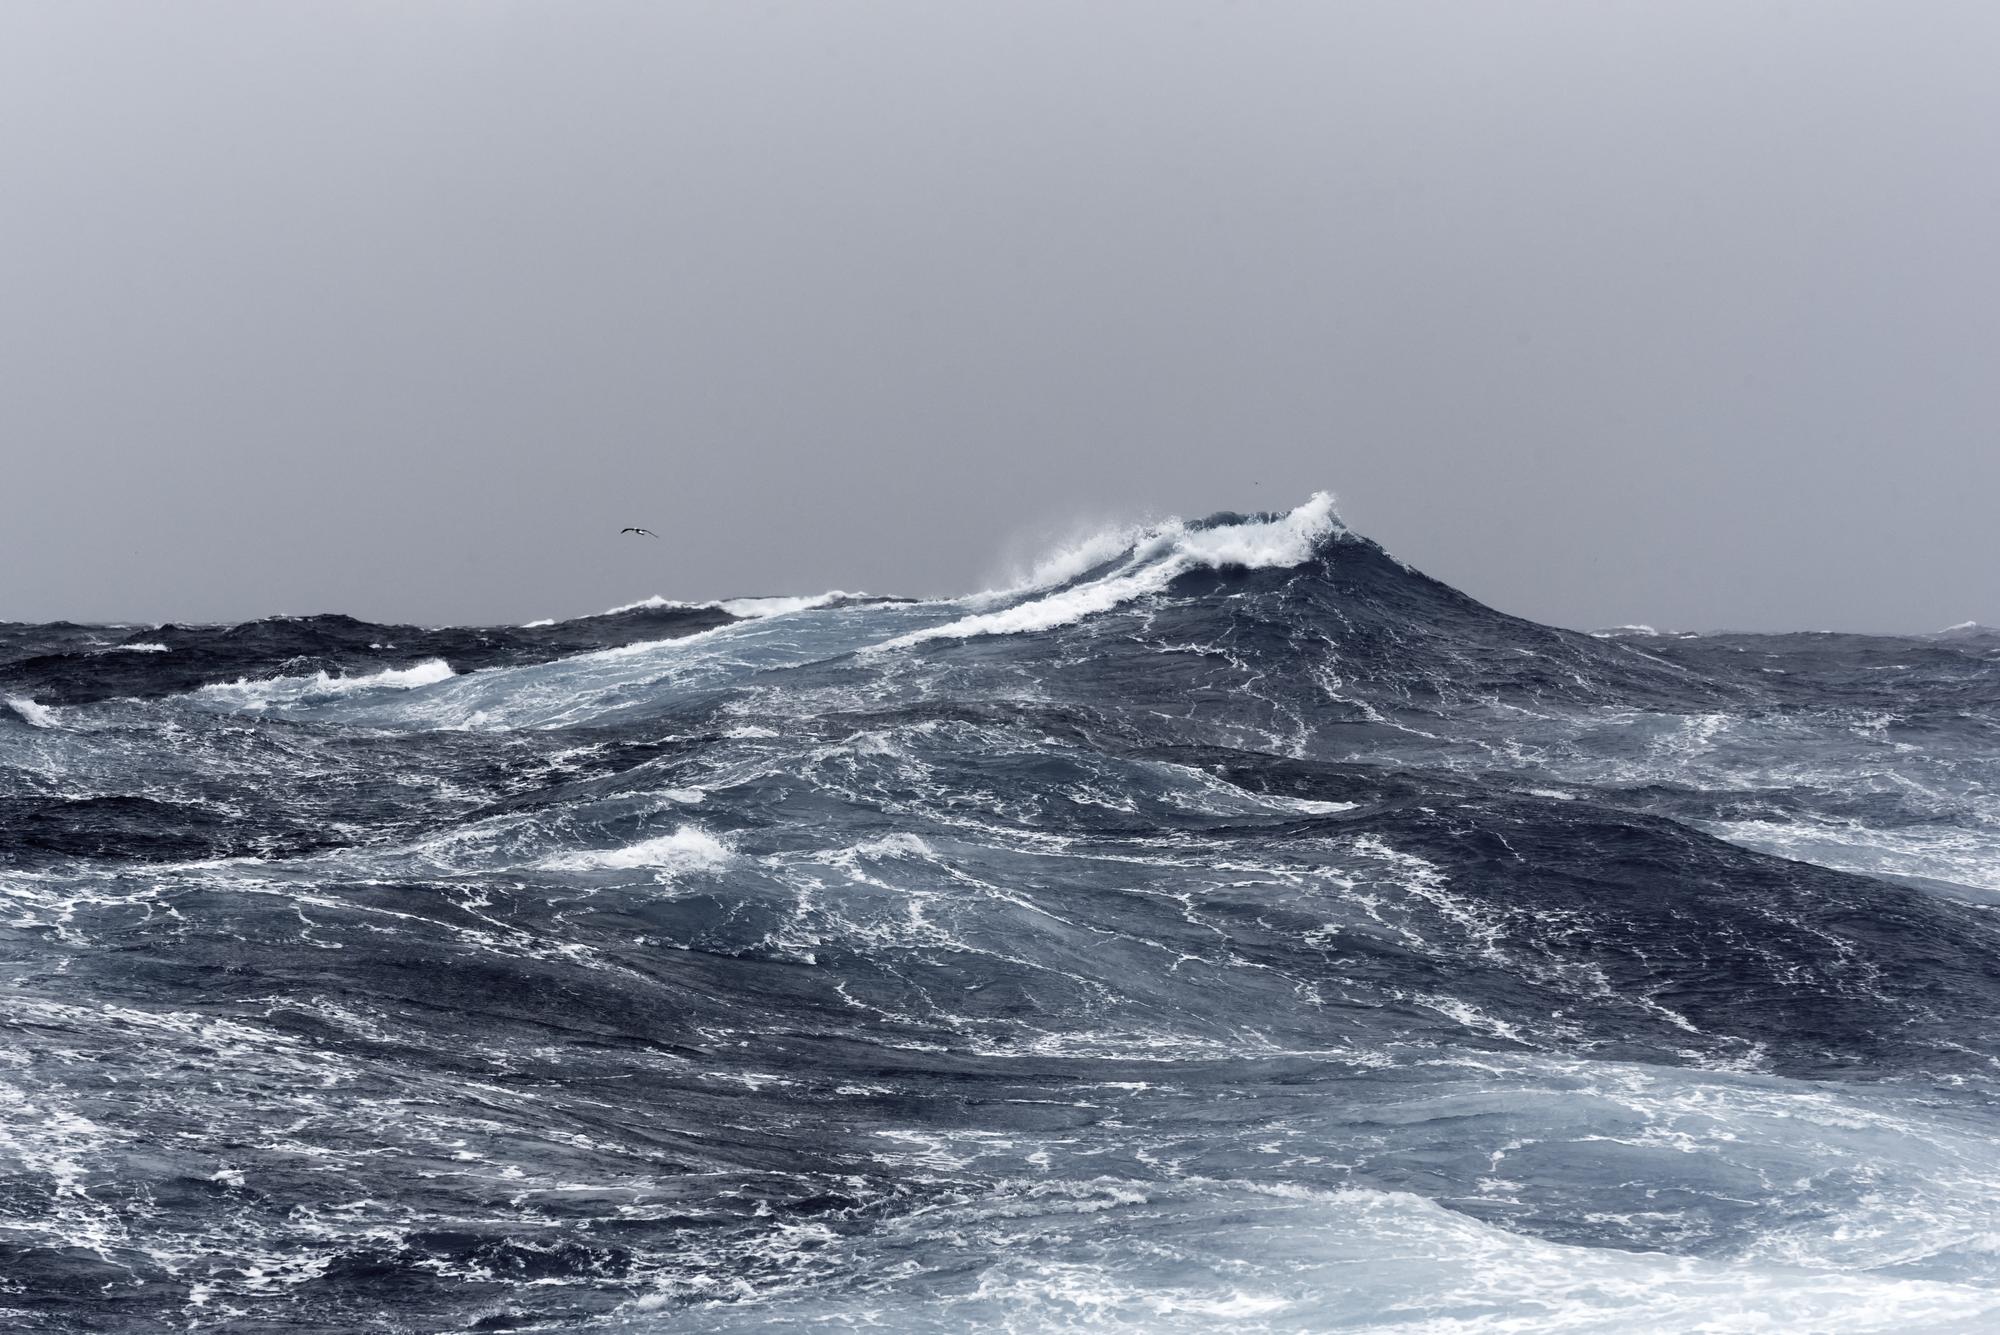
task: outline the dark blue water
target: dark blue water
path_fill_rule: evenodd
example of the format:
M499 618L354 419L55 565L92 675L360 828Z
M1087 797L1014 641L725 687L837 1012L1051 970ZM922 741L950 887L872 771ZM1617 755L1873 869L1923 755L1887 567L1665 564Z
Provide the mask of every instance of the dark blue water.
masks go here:
M23 1331L898 1330L1985 1331L2000 1325L2000 638L1971 628L1938 637L1583 635L1503 616L1342 530L1320 497L1296 511L1115 534L1055 558L1025 587L945 604L846 598L651 606L542 627L432 630L321 617L215 627L0 626L0 1325Z

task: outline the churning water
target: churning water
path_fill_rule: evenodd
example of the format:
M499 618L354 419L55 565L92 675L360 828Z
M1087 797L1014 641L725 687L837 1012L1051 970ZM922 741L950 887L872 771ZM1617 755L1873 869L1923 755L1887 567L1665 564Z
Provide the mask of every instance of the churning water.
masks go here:
M414 629L323 616L217 627L0 626L0 1321L17 1331L897 1330L1978 1331L2000 1328L2000 637L1582 635L1506 617L1404 566L1341 526L1324 496L1292 512L1135 529L1053 557L1024 587L946 603L824 597L636 606L518 629Z

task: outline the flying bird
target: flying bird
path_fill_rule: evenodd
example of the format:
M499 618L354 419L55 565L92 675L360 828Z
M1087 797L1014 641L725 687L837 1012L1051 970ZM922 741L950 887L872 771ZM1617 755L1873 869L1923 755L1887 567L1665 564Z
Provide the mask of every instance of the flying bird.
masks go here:
M642 527L637 527L629 526L620 529L620 534L633 534L658 538L658 535L649 529Z

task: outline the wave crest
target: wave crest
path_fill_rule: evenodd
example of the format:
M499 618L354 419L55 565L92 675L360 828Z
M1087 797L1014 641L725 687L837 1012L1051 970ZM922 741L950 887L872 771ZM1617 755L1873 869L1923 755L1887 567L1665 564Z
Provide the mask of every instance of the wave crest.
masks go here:
M1054 590L996 611L983 612L885 641L876 650L902 648L933 640L1034 632L1056 628L1166 589L1177 577L1198 569L1285 569L1311 561L1324 541L1344 531L1332 492L1320 491L1288 513L1245 516L1226 515L1192 523L1175 517L1145 529L1115 532L1072 545L1041 565L1020 594Z
M671 834L608 850L589 850L555 855L538 864L542 869L572 871L653 869L666 873L711 869L727 863L733 855L727 845L698 826L682 826Z
M448 662L434 657L409 667L355 676L334 676L322 670L311 676L291 676L213 684L200 688L196 695L205 699L221 701L240 709L261 710L273 705L307 704L337 699L372 690L407 690L435 684L457 675Z
M52 710L28 697L5 696L4 702L22 721L33 727L48 729L61 726Z
M681 611L716 610L740 620L760 619L824 607L840 602L869 599L872 595L836 590L814 595L746 597L698 602L677 601L656 596L608 609L603 616L615 616L633 612L662 610Z

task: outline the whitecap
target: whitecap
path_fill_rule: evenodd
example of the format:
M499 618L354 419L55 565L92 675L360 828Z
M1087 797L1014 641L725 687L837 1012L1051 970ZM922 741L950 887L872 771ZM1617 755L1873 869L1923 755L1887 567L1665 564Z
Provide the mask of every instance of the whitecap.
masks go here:
M310 676L281 677L256 680L245 679L202 687L195 693L198 697L225 702L235 707L259 711L272 705L307 703L341 698L373 690L410 690L439 683L457 675L445 660L433 658L412 666L356 676L335 676L322 671Z
M1036 632L1070 624L1165 589L1181 575L1197 569L1262 569L1294 567L1310 559L1321 542L1342 529L1331 492L1319 492L1285 515L1261 516L1209 527L1193 526L1177 518L1132 534L1117 534L1126 560L1101 576L996 611L980 613L898 637L871 648L878 651L906 647L932 640ZM1114 549L1109 541L1077 544L1041 573L1045 579L1073 570L1077 575L1105 562L1098 554Z
M53 729L61 726L53 710L27 697L6 696L3 701L26 723L34 727Z
M1355 802L1300 798L1274 794L1258 794L1258 800L1273 807L1309 815L1331 815L1357 809L1360 804Z
M818 594L795 596L763 596L692 602L667 599L655 596L611 608L601 615L610 616L641 610L674 610L681 611L718 610L738 619L751 620L785 615L826 606L839 601L869 597L869 594L833 590Z
M585 850L552 856L537 864L541 869L568 871L614 870L647 868L671 872L707 870L724 865L733 855L728 846L706 831L694 826L682 826L671 834L608 850Z
M758 619L820 608L840 600L869 596L839 591L831 591L817 595L788 597L750 597L724 600L713 605L732 616L744 619Z

